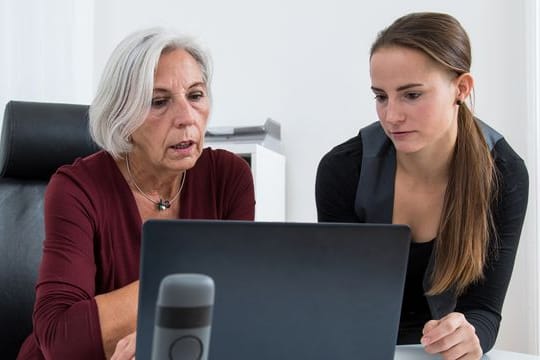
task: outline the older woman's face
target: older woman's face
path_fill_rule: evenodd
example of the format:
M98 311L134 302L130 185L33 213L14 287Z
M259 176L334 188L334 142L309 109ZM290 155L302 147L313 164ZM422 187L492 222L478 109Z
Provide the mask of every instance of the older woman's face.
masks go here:
M163 54L160 58L154 79L154 85L151 109L143 124L132 135L133 151L132 156L137 157L139 161L145 161L156 170L175 171L188 169L194 166L202 151L204 143L204 135L210 108L210 104L207 87L204 81L200 66L192 56L184 50L179 49Z

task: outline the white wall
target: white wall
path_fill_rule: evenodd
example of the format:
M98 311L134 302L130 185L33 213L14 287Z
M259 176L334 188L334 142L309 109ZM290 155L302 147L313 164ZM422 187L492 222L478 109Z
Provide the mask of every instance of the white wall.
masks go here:
M504 310L502 327L498 343L499 348L534 353L538 353L538 299L537 194L536 190L538 138L536 101L531 90L537 82L526 73L537 69L531 61L531 48L538 48L538 37L531 38L530 31L539 19L532 14L539 0L456 0L449 2L427 0L362 2L350 0L315 1L311 0L224 1L130 0L49 0L0 0L0 47L4 55L0 57L0 106L8 99L73 102L89 103L107 57L121 38L138 28L158 25L172 27L195 36L210 50L214 60L214 106L211 125L261 125L268 116L282 123L283 151L287 158L287 218L291 221L316 221L314 186L316 167L320 157L333 146L356 134L359 128L376 120L368 73L368 51L375 34L397 17L411 11L444 11L455 15L469 32L473 46L473 72L476 77L476 114L505 134L508 141L525 159L531 174L531 199L515 271Z
M35 0L0 0L0 47L1 51L0 62L0 109L4 109L5 103L10 100L18 100L79 103L88 103L92 98L94 20L93 16L94 4L92 0L53 0L49 1Z
M368 57L369 47L377 32L398 16L411 11L442 11L451 13L459 19L468 31L473 45L473 72L476 77L476 114L506 135L509 142L526 161L531 171L531 180L535 182L536 155L527 134L534 122L530 121L526 56L526 1L492 1L488 0L441 2L422 0L407 2L385 0L367 3L347 0L321 1L299 0L280 0L257 2L246 0L186 2L166 1L119 0L112 4L104 0L96 0L95 75L96 80L112 47L126 34L141 27L157 25L170 26L194 35L211 51L215 64L213 125L233 125L262 124L268 116L282 123L283 151L287 158L287 218L291 221L315 221L314 186L316 167L321 156L333 146L354 135L360 127L376 120L368 74ZM497 346L501 348L536 353L538 349L538 297L536 229L536 192L531 190L531 204L525 226L515 272L504 310L502 328Z

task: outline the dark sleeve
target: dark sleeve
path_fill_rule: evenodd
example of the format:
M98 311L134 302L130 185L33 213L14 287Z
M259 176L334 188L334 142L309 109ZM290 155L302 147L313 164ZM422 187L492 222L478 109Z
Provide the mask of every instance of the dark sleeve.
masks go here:
M52 178L46 190L44 210L45 214L45 236L43 257L36 289L36 299L33 317L35 339L46 359L104 359L104 355L97 306L94 299L96 270L93 241L94 225L90 213L91 203L85 192L68 177L62 174L56 174Z
M223 185L225 186L223 193L226 194L224 208L224 220L254 220L255 216L255 198L253 178L251 170L248 164L245 160L234 154L221 150L217 150L222 153L222 159L220 165L222 169L223 179L226 179Z
M360 172L362 155L362 143L359 135L334 148L323 157L319 164L316 177L315 192L318 220L320 222L361 222L355 211L355 199Z
M494 148L496 166L499 173L499 192L493 208L494 223L497 235L491 240L491 247L484 273L484 279L477 284L469 287L464 295L458 299L456 311L462 312L470 323L474 326L484 353L490 350L494 345L498 332L501 319L501 311L512 272L528 201L528 173L524 163L503 139Z

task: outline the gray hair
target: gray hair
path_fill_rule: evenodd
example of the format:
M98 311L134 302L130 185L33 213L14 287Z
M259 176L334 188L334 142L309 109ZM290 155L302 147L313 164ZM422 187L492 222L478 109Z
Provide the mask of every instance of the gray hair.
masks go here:
M179 35L171 31L159 28L152 28L134 33L125 38L115 49L111 55L105 67L94 99L89 110L89 125L92 138L99 146L110 153L113 157L118 158L131 151L130 135L144 122L150 109L154 83L154 76L160 56L164 53L179 49L183 49L191 55L200 66L204 82L210 94L210 81L211 73L209 57L191 38Z

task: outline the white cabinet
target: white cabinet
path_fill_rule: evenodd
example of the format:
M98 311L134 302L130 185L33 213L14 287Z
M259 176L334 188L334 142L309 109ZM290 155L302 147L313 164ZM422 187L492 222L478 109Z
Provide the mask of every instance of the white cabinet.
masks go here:
M261 145L252 143L207 142L207 146L214 148L218 148L227 150L237 154L246 160L250 164L253 175L256 201L255 218L256 221L285 221L285 158L282 154Z

